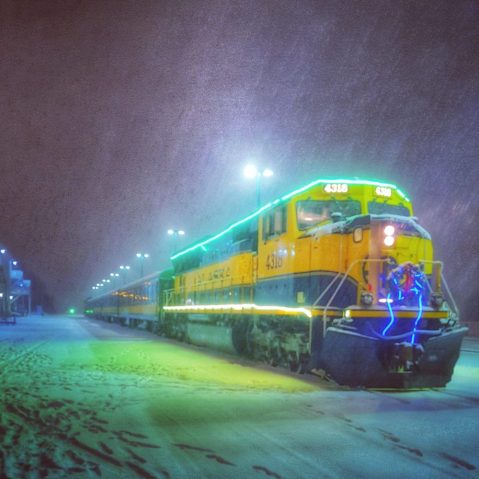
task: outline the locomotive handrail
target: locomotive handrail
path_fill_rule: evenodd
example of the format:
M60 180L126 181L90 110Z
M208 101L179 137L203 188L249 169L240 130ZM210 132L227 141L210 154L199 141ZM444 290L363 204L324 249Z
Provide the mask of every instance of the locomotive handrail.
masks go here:
M459 317L460 313L459 309L450 289L443 273L444 265L442 261L437 260L431 261L433 260L422 260L419 262L425 264L440 265L440 274L441 282L444 286L448 297L453 307L453 311L456 316ZM433 291L428 279L426 278L428 286L431 292Z
M366 259L358 259L352 262L344 273L338 272L336 275L327 287L313 304L313 307L317 305L324 295L336 281L339 276L343 275L340 281L323 310L323 337L326 332L326 326L327 314L332 302L336 296L352 270L358 263L363 263L372 262L379 263L390 262L389 259L372 259L368 258ZM443 274L443 264L441 261L425 260L420 260L419 263L435 265L440 265L440 274L441 282L444 286L453 307L453 312L458 318L459 314L459 310L445 278ZM433 291L428 279L425 277L428 287L431 292Z

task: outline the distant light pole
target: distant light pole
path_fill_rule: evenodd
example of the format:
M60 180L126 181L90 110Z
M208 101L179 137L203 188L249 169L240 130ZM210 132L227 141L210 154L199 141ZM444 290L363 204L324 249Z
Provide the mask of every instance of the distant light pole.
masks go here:
M168 229L167 234L173 237L173 254L177 251L178 241L179 237L185 235L185 231L180 229Z
M119 267L122 273L123 284L126 284L126 279L129 269L130 271L130 266L128 265L120 265L120 267Z
M115 281L118 280L119 280L119 273L110 273L110 277L111 277L113 282L112 285L115 286ZM118 287L118 284L117 285Z
M140 277L143 277L144 275L144 259L150 258L148 253L136 253L136 256L139 260L140 258Z
M246 178L252 179L256 179L256 202L258 209L261 205L261 182L263 177L269 177L273 176L273 171L267 168L262 171L259 171L256 166L252 164L248 164L244 169L244 174Z

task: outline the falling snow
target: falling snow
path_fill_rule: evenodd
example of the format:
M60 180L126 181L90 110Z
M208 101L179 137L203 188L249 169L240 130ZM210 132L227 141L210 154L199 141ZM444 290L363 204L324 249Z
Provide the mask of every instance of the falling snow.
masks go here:
M240 177L244 164L251 159L276 172L264 189L265 201L321 176L355 176L381 179L400 185L413 200L417 216L435 240L437 257L444 260L449 281L466 319L476 319L479 297L476 278L479 273L478 207L479 47L479 3L472 1L387 1L377 2L299 1L184 2L164 1L44 2L5 0L0 7L1 166L0 191L1 238L21 261L39 289L59 310L81 302L91 285L125 262L133 262L136 250L152 252L149 271L166 267L172 246L166 230L173 227L186 230L185 242L195 240L243 216L255 206L254 186Z

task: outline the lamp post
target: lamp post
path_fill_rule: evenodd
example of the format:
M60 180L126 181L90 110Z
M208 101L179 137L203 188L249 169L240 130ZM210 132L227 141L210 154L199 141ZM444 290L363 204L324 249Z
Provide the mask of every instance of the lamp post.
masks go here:
M246 178L252 179L256 179L256 202L258 209L261 205L261 182L263 177L269 177L273 176L273 171L267 168L262 171L259 171L256 166L252 164L248 164L244 169L244 174Z
M148 253L136 253L136 257L140 260L140 277L143 277L144 275L144 259L150 258Z
M115 286L115 281L119 279L119 273L110 273L110 277L111 277L113 282L112 285L114 288Z
M120 267L119 267L122 273L123 284L126 284L126 279L129 269L130 271L130 266L128 265L120 265Z
M185 231L180 229L168 229L167 234L173 237L173 254L177 251L178 241L179 237L185 235Z

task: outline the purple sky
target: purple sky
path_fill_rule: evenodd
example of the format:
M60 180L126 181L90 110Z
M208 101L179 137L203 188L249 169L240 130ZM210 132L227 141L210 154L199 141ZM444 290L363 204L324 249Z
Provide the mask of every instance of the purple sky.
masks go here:
M479 197L479 3L474 1L372 2L311 1L35 1L3 0L0 4L0 112L1 116L0 239L53 297L59 310L81 302L91 285L126 261L134 266L136 250L151 252L150 270L166 267L172 246L165 232L169 227L185 228L189 242L214 231L249 212L255 206L254 187L240 175L249 158L276 171L264 192L265 200L321 176L355 176L382 179L399 184L411 197L421 222L434 236L438 256L445 261L449 280L469 320L478 308L479 243L478 238Z

